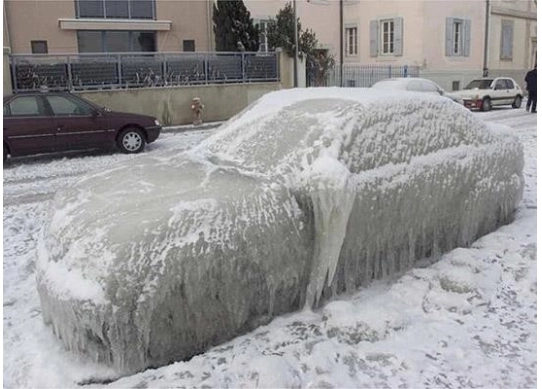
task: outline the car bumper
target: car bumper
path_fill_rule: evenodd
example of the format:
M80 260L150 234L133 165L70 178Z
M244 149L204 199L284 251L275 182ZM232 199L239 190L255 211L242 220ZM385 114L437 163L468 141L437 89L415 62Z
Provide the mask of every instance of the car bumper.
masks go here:
M467 108L472 109L480 109L482 105L482 100L464 99L463 101L463 105Z
M161 126L149 126L151 127L146 127L145 129L147 136L147 143L149 143L153 142L158 138L162 128Z

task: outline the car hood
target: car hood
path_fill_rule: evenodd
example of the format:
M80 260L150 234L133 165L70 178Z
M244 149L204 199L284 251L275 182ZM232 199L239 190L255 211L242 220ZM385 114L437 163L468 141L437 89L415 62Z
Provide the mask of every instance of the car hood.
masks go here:
M485 93L487 90L483 89L470 89L468 90L464 90L447 93L450 96L461 98L472 98L478 95Z

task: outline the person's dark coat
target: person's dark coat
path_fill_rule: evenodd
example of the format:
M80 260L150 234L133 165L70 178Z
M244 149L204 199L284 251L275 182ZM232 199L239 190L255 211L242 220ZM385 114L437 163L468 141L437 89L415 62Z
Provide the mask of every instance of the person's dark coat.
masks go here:
M525 77L525 81L527 85L527 90L532 92L536 92L537 88L537 73L536 69L537 68L533 69L528 72L527 73Z

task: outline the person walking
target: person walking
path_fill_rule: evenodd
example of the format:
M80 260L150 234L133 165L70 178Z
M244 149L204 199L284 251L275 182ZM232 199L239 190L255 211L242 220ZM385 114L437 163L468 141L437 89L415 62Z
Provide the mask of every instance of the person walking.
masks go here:
M528 71L525 77L526 87L528 94L528 98L526 108L528 113L530 109L532 113L536 113L537 97L537 69L536 64L533 70Z

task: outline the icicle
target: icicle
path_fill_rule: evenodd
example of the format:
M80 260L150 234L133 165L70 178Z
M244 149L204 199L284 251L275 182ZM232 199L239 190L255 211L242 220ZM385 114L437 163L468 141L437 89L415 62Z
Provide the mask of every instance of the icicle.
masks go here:
M347 224L355 199L355 192L349 185L350 172L342 163L331 157L319 157L313 164L307 174L309 195L313 202L315 230L315 237L311 273L306 295L305 306L307 308L318 305L326 279L329 287L332 283L335 273L341 249L346 233Z

